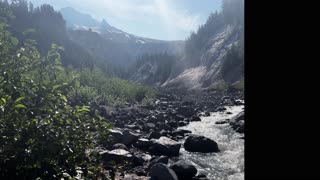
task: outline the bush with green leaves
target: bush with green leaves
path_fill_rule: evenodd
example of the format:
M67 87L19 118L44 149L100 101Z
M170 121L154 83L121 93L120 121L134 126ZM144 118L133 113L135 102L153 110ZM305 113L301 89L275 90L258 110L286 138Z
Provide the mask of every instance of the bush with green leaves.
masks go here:
M80 96L91 101L96 101L101 104L110 105L123 105L127 102L137 102L135 101L141 102L145 98L154 98L157 94L155 90L150 87L131 83L129 81L114 77L107 76L102 70L98 68L94 68L93 70L85 69L81 70L80 75L80 87L73 92L73 96L77 97ZM80 97L76 99L81 99Z
M88 175L88 169L96 170L99 166L88 159L85 153L86 150L96 146L98 136L105 136L110 125L100 117L97 112L84 106L75 106L71 105L67 93L74 90L74 86L80 80L78 75L66 72L61 63L59 51L63 49L54 44L46 57L42 57L35 47L35 41L27 40L24 42L20 42L15 38L11 34L7 29L7 25L4 21L0 23L0 138L0 179L57 179L61 178L64 172L69 174L75 176L77 167L84 169L85 174Z

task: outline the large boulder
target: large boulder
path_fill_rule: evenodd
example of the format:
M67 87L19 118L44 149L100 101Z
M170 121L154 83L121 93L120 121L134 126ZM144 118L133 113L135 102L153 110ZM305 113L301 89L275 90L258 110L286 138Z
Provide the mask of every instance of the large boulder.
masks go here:
M152 177L150 178L155 178L157 180L178 180L178 178L175 172L164 164L160 163L153 165L150 169L149 177L150 176Z
M120 163L127 162L132 163L133 161L133 156L128 151L121 149L114 149L116 150L108 151L104 151L100 153L102 155L102 159L106 162L115 161L113 162Z
M216 142L210 139L203 136L195 135L189 135L185 141L184 143L184 147L186 151L193 152L200 152L205 153L214 152L218 152L220 151Z
M183 161L178 161L170 166L170 167L177 175L179 179L187 180L191 180L197 173L197 169L191 164L189 164Z
M151 140L153 144L151 146L149 150L150 150L150 152L156 155L164 155L172 157L173 156L178 156L181 145L180 143L164 136L162 136L157 140L153 139Z

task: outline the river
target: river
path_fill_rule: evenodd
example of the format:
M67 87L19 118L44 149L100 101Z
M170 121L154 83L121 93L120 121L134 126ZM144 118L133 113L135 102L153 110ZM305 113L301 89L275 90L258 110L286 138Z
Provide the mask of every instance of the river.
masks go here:
M226 106L227 110L224 112L217 112L211 113L210 117L201 117L202 121L196 122L192 122L188 125L179 129L191 130L193 134L202 135L213 140L217 142L218 145L221 152L217 153L200 153L188 152L182 147L180 150L180 158L184 160L193 164L197 168L199 172L206 174L209 179L220 180L244 180L244 140L239 138L244 136L244 134L240 134L236 132L231 128L229 124L215 124L215 122L226 119L230 119L236 115L243 110L244 106ZM232 112L232 114L226 114L226 112ZM185 140L185 139L181 141L182 144Z

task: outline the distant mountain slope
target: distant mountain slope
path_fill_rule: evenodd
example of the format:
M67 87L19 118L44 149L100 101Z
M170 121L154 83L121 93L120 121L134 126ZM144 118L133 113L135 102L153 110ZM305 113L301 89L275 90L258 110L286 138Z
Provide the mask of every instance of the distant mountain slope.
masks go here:
M72 8L68 7L60 10L61 13L67 24L69 37L76 43L90 52L94 56L99 59L117 66L122 66L125 68L134 63L137 57L146 53L155 53L166 52L170 54L183 54L184 41L164 41L141 37L130 34L118 29L110 25L103 19L100 23L89 15L79 12Z

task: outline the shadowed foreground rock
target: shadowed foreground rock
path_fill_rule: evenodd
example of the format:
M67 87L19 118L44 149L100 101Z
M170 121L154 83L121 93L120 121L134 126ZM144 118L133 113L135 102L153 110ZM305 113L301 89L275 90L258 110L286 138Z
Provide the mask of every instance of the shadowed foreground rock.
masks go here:
M158 163L167 164L168 164L169 159L167 158L169 157L163 156L159 156L161 157L156 157L152 159L148 165L148 168L150 168L154 165Z
M149 176L151 176L151 178L154 178L158 180L178 180L178 178L175 172L164 164L160 163L153 165L150 170Z
M216 142L210 139L203 136L195 135L192 134L185 140L184 145L185 150L186 150L190 152L200 152L205 153L214 152L218 152L220 151Z
M197 169L191 164L189 164L183 161L179 161L170 166L170 167L177 175L179 179L184 180L191 180L197 173Z

